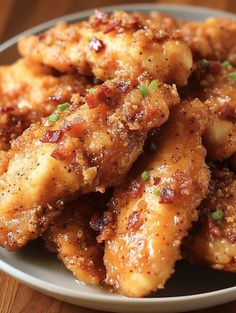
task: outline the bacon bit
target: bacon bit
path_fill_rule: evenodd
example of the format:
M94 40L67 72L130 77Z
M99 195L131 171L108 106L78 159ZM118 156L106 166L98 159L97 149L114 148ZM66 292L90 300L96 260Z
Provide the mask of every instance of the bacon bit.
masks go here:
M100 104L106 102L107 98L104 92L102 90L101 92L97 92L94 94L90 94L85 97L86 100L89 107L90 108L95 108Z
M130 85L129 83L124 81L119 81L121 82L118 82L116 86L117 86L117 88L122 92L120 93L126 94L128 92Z
M57 160L66 160L67 156L66 153L62 152L61 150L57 148L57 149L54 150L51 154L51 156Z
M87 93L87 90L84 88L80 88L82 89L79 89L78 93L82 96L84 97Z
M63 122L62 127L71 137L78 137L82 135L84 131L85 127L85 121L78 117L79 118L76 118L72 121L65 121Z
M38 40L41 41L45 39L46 38L46 34L44 33L42 33L38 35Z
M0 109L0 113L8 113L14 110L14 108L12 107L1 107Z
M211 61L209 64L209 72L213 74L219 74L221 72L222 68L222 64L218 61Z
M90 49L94 50L97 53L104 49L105 47L105 45L102 40L101 40L94 36L89 42L89 45Z
M211 216L208 216L208 223L209 231L210 235L211 235L216 238L221 238L222 235L221 232L220 228L217 226Z
M141 193L142 195L144 189L144 185L143 181L139 180L135 179L137 180L133 179L135 180L132 180L127 191L126 190L125 194L134 198L138 198L137 197L141 196Z
M134 16L129 23L125 24L125 28L128 29L132 29L136 30L144 28L143 27L143 26L140 22L139 18Z
M175 191L172 189L166 189L168 188L161 190L161 192L159 202L160 204L173 203L174 201L175 195Z
M223 108L222 106L218 112L218 116L222 119L231 120L229 121L235 122L236 120L236 112L234 108L232 106L228 105L224 105Z
M103 33L106 34L113 31L119 26L121 26L122 22L122 21L118 19L116 20L110 24L106 26L106 27Z
M47 143L56 143L60 142L63 136L63 132L60 130L56 130L54 131L48 130L40 140L42 141L40 142Z
M112 104L112 100L113 96L110 90L104 86L99 86L94 94L88 94L85 98L89 107L90 108L94 108L98 106L100 104L104 103L109 105Z
M154 185L158 185L160 183L161 179L160 177L153 177L153 179Z
M101 11L97 9L95 9L94 16L97 20L102 21L108 18L108 14L105 12Z
M138 230L143 223L142 219L140 218L141 212L139 211L135 211L131 213L128 219L128 229Z

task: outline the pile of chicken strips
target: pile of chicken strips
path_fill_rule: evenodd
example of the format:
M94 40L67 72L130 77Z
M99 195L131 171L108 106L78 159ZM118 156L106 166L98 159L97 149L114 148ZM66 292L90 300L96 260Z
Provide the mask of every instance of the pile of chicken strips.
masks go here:
M219 270L236 272L236 26L236 21L224 18L209 18L202 22L183 22L157 12L151 14L118 12L110 14L97 10L88 20L73 24L61 23L42 33L21 38L17 46L21 57L15 64L0 67L0 237L0 245L10 251L15 251L38 237L42 237L46 248L56 254L65 267L73 273L76 278L88 284L110 286L112 290L129 297L143 297L163 287L174 271L176 261L182 258L193 264L201 264Z

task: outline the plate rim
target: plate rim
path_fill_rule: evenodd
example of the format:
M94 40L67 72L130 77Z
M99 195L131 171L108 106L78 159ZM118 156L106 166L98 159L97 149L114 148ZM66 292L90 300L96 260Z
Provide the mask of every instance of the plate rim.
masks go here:
M188 301L196 300L199 298L208 298L212 296L216 297L225 292L236 292L236 287L230 287L214 291L201 293L193 295L179 296L171 297L165 296L167 297L143 298L130 298L116 293L114 297L111 293L105 294L93 295L96 301L101 301L105 300L111 303L120 303L120 301L124 300L129 302L129 304L152 303L152 304L156 302L165 303L173 301L181 302L183 301L190 300ZM55 284L47 282L17 269L13 266L8 264L1 259L0 260L0 269L12 277L16 278L23 282L27 284L34 285L45 291L52 291ZM90 292L85 292L78 290L75 291L69 290L65 287L57 286L56 285L57 289L56 293L62 296L66 295L74 298L86 300L91 300L91 296ZM109 298L106 297L109 295Z
M51 292L54 290L57 295L71 297L80 300L92 300L100 303L104 302L118 304L122 302L129 306L131 305L145 303L146 305L161 304L166 304L173 301L177 304L191 302L194 300L214 299L219 297L219 295L235 293L236 287L225 288L214 291L200 293L192 295L168 297L142 298L129 298L121 295L103 294L99 294L77 290L73 291L67 288L50 283L22 271L9 264L2 260L0 254L0 270L17 279L24 283L29 285L33 288L37 288L45 292ZM148 11L153 10L173 10L174 13L184 11L188 12L193 11L199 14L203 11L209 15L220 16L236 19L236 14L231 13L215 9L193 5L169 4L147 3L140 3L136 4L125 4L101 7L98 8L107 12L115 10L137 11L142 10ZM64 21L68 22L77 19L79 20L88 17L95 9L91 9L89 10L84 10L62 16L40 24L20 33L9 39L0 45L0 53L16 44L20 37L39 32L54 25L59 22Z

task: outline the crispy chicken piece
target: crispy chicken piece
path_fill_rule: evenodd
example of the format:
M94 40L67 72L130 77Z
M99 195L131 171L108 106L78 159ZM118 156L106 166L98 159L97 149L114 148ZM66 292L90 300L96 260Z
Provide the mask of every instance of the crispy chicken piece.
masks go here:
M199 208L199 213L200 217L191 234L187 239L184 249L185 257L192 263L200 263L216 269L228 271L236 273L236 175L231 172L226 167L221 169L213 168L212 172L212 176L207 197L201 204Z
M220 60L222 61L227 59L236 65L236 20L232 20L228 18L221 18L211 17L202 22L194 22L186 23L182 28L184 40L189 46L196 60L202 58Z
M182 240L187 234L193 221L197 220L197 213L196 209L206 193L209 181L208 169L205 163L205 151L201 142L201 136L206 120L206 112L203 104L198 99L191 102L184 102L174 108L168 121L161 129L159 134L151 139L150 146L136 164L134 170L128 177L126 183L117 188L110 204L110 210L106 214L106 219L98 240L105 240L105 250L104 261L107 271L106 282L116 288L121 294L131 297L141 297L149 294L159 288L163 288L164 284L174 271L175 262L180 258L180 247Z
M21 59L12 65L4 66L0 66L0 150L8 150L10 146L10 141L18 136L33 123L37 121L41 118L49 115L54 111L58 104L69 101L73 93L81 93L86 87L91 86L85 78L69 75L55 76L55 71L48 67L25 59Z
M105 80L117 77L135 77L141 73L149 73L152 77L168 83L175 83L178 85L186 85L192 68L192 56L189 48L183 41L173 38L173 31L176 27L177 22L157 14L152 18L148 15L120 12L115 12L112 16L97 10L95 16L92 16L89 21L85 21L70 25L63 23L56 26L41 34L23 37L19 42L19 50L22 55L37 61L51 66L62 72L68 72L77 71L82 74L88 76L94 75L98 79Z
M49 123L48 118L26 130L23 135L17 138L8 154L9 158L6 172L0 178L0 245L10 250L18 249L29 241L40 235L61 211L62 202L73 196L94 191L103 192L108 186L119 184L129 170L133 163L142 151L147 132L151 129L160 125L167 120L170 106L178 103L179 99L175 86L164 85L160 83L156 89L145 87L148 94L143 92L145 81L138 89L132 82L117 79L107 82L93 90L85 98L78 95L73 96L74 104L68 109L56 117L58 121Z
M202 101L203 101L208 108L208 123L203 137L203 141L208 153L208 158L211 160L223 160L231 156L236 150L236 82L234 78L236 74L236 68L229 64L226 68L219 62L202 60L197 63L197 68L190 79L188 87L185 88L184 92L188 99L191 99L196 96Z
M103 245L96 243L96 233L90 228L89 223L94 212L98 212L106 208L107 195L88 194L90 195L85 196L74 202L67 204L62 213L47 230L44 234L44 238L46 246L50 251L57 253L58 258L62 261L66 268L72 272L76 278L88 284L97 285L105 279L105 268L103 262Z

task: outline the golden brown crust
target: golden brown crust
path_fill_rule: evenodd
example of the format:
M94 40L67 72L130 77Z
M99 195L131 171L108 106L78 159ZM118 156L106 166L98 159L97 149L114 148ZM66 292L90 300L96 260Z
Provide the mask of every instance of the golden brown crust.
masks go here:
M218 60L223 61L227 59L236 65L236 21L226 18L221 18L211 17L202 22L194 22L186 23L182 28L184 40L189 46L196 60L197 59L202 59L202 58Z
M101 12L94 15L90 20L70 25L64 23L56 26L42 34L23 37L19 43L19 50L22 55L51 66L63 72L77 71L82 74L88 76L95 75L98 79L105 80L117 77L131 77L135 78L141 73L149 73L152 77L168 83L175 83L178 85L185 85L192 69L192 58L191 53L188 47L183 41L173 38L173 30L179 24L172 19L156 14L152 17L147 15L121 12L116 12L110 15Z
M236 272L236 175L231 172L226 168L219 169L217 168L212 168L212 176L207 197L201 204L199 208L200 217L192 232L188 238L184 247L184 252L187 259L192 263L201 263L213 268L232 272ZM223 213L222 218L217 221L214 218L214 212L218 210Z
M102 195L90 194L89 195L71 203L66 205L62 213L47 230L43 235L46 246L50 251L57 253L58 258L62 261L66 268L72 272L76 278L88 284L97 285L103 281L105 277L105 268L103 262L103 245L96 243L96 233L90 228L89 223L91 218L94 213L105 209L106 205L106 196Z
M78 193L87 193L93 191L103 191L108 187L120 183L137 157L142 151L147 132L151 129L164 123L168 117L169 111L169 106L176 104L179 100L175 86L159 84L158 88L149 90L149 94L145 97L141 95L140 90L129 81L112 80L98 87L95 92L84 97L73 95L73 105L59 116L59 120L51 124L46 118L42 122L32 126L17 138L8 154L9 158L6 172L1 176L0 211L0 244L10 250L17 249L30 240L35 238L43 232L53 218L61 212L56 203L62 204L60 200L64 201ZM33 223L26 222L28 218ZM127 84L128 88L124 89Z
M200 60L197 64L196 68L192 75L188 85L183 91L184 97L191 98L198 97L208 107L208 123L203 137L203 141L208 153L207 157L211 160L223 160L231 156L236 150L236 81L230 77L236 70L236 68L231 65L224 67L222 63L216 61Z
M174 271L174 264L180 257L180 245L183 238L187 233L192 223L197 217L196 209L206 192L209 180L208 170L205 164L205 151L201 142L201 136L206 123L206 112L203 104L197 100L182 103L172 110L170 119L161 130L159 134L151 138L151 144L156 144L157 152L150 151L149 146L145 154L138 161L134 170L127 178L126 183L117 188L110 208L110 218L102 230L98 240L105 240L105 250L104 261L107 271L106 283L113 285L123 295L134 297L141 297L163 287L166 281ZM142 179L143 172L143 179L148 174L144 183Z
M81 93L91 85L86 79L74 75L65 75L59 76L53 69L38 63L25 59L21 59L12 65L4 66L0 66L0 150L8 150L10 146L10 141L14 139L33 123L38 121L43 117L50 115L56 108L58 104L69 101L73 93Z

